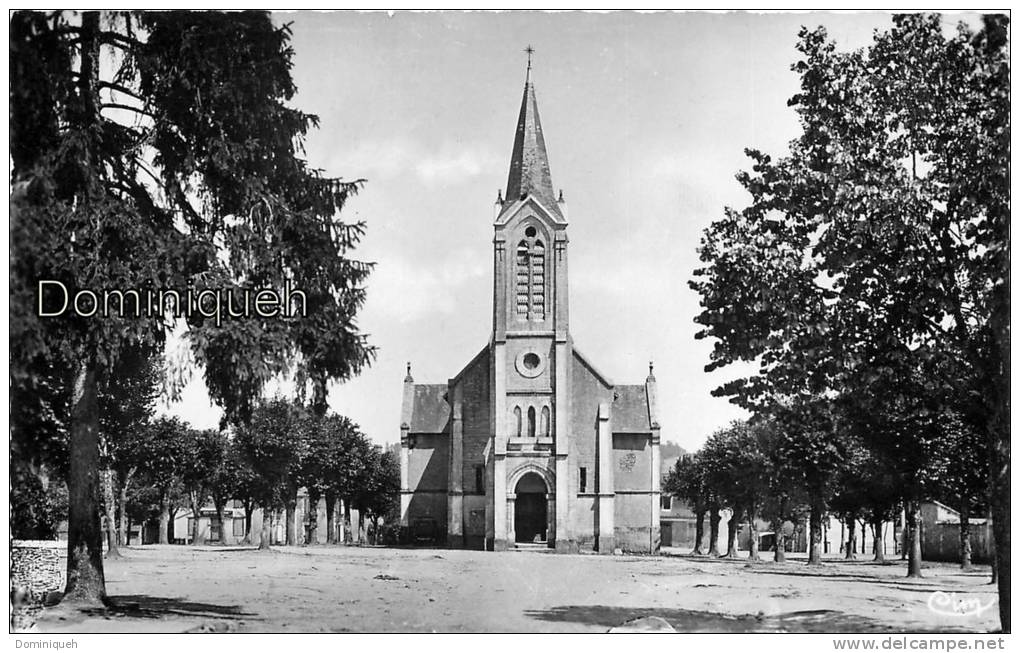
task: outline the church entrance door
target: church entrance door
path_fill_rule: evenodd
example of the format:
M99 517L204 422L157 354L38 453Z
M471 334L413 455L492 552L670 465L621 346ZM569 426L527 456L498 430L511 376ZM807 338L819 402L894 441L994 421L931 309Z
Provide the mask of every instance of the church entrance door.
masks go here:
M528 473L520 479L515 490L514 514L515 542L522 543L547 542L547 490L545 482L538 474Z

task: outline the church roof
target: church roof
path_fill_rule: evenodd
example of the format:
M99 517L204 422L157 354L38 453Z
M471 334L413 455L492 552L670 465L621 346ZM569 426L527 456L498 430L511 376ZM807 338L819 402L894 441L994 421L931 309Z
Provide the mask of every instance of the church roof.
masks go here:
M450 416L450 406L446 399L447 384L415 384L409 426L409 433L425 433L436 434L446 432Z
M511 158L506 191L506 202L511 205L527 196L535 197L542 205L558 217L563 217L553 189L548 158L533 85L530 80L530 67L528 81L526 81Z
M612 405L612 431L619 433L651 433L647 393L645 384L638 385L616 385L614 389L617 396Z
M594 375L598 381L608 388L612 388L614 384L603 374L597 369L587 356L583 355L575 344L571 347L574 357Z

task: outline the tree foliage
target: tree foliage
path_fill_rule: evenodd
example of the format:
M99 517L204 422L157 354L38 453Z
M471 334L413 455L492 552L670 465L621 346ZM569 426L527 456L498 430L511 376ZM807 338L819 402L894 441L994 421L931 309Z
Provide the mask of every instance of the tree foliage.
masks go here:
M284 506L286 487L292 483L306 454L305 421L306 417L303 410L289 401L277 398L266 402L256 408L249 423L238 429L235 435L241 452L254 473L254 496L263 509L272 509Z
M706 230L700 249L703 266L691 285L702 296L701 336L715 339L710 369L739 360L759 362L759 373L724 385L717 392L759 412L799 397L833 398L850 390L873 405L885 403L884 389L899 389L883 411L894 421L926 421L924 394L954 393L952 406L968 403L989 444L995 516L1003 627L1008 630L1008 544L1009 394L1008 389L1009 111L1008 18L986 15L978 32L961 25L954 36L946 36L937 15L900 15L888 31L877 31L870 47L850 52L838 51L823 28L800 31L800 60L792 67L801 78L801 90L789 101L800 117L801 133L790 145L790 154L776 158L751 149L752 171L737 177L752 197L749 207L732 210Z
M136 315L129 308L98 319L70 311L44 318L36 313L39 280L58 280L73 294L80 290L168 289L181 293L269 288L283 296L287 283L305 293L307 315L267 320L255 315L229 316L221 322L196 311L186 317L186 339L202 368L210 397L224 409L227 421L245 422L268 379L292 368L314 383L319 404L324 404L327 383L356 375L375 355L355 324L370 266L351 257L365 225L343 223L338 214L361 182L328 177L302 159L302 140L319 120L288 105L296 92L290 73L293 56L289 28L275 26L266 12L20 12L10 16L12 193L10 303L12 385L19 393L46 385L49 378L66 374L75 379L74 391L58 418L49 431L69 439L69 598L86 603L105 600L98 520L98 415L95 398L123 350L133 347L159 349L176 323L157 313ZM52 312L55 297L43 297L42 304Z
M336 215L361 183L325 177L299 157L302 140L319 119L287 106L296 89L290 76L293 55L287 27L275 27L266 13L160 12L68 15L21 12L12 21L12 147L15 180L26 182L12 245L14 256L12 336L21 346L15 350L17 364L59 350L77 360L87 351L99 365L112 361L125 342L161 342L169 326L161 320L57 318L41 319L33 313L37 279L61 279L70 289L175 288L283 287L285 280L308 295L308 318L274 320L235 318L218 325L194 315L188 333L196 358L204 364L210 393L232 417L244 417L265 382L299 356L298 367L314 380L345 379L357 373L373 354L356 329L355 314L364 299L363 283L370 268L348 256L363 232L363 225L342 223ZM90 56L116 63L108 77L90 67Z
M707 485L702 462L698 457L691 455L682 455L676 461L673 468L669 472L663 482L662 491L685 502L696 515L706 510L709 489Z

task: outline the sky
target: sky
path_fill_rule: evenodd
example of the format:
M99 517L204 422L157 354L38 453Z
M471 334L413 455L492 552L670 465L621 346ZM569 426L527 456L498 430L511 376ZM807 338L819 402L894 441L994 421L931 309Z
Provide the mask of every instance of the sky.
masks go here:
M748 165L745 147L781 156L798 132L797 116L786 102L798 90L796 41L799 27L824 25L841 50L868 45L874 29L891 26L889 14L614 13L275 13L277 23L291 23L297 108L320 116L320 126L306 140L306 159L329 176L367 180L363 190L343 211L346 221L364 220L368 230L356 256L376 264L358 324L379 351L374 364L357 378L333 388L328 398L332 409L353 419L372 440L381 444L398 441L402 382L407 361L417 383L442 383L456 375L487 342L491 329L493 204L505 185L526 69L525 46L534 47L532 74L555 188L562 189L569 208L570 326L575 346L615 383L642 383L652 360L658 384L663 439L695 451L711 433L745 414L710 391L750 368L703 372L713 344L695 338L699 299L687 284L699 262L696 250L701 232L729 206L742 209L749 199L733 176ZM164 408L200 427L215 427L221 412L210 405L197 370L179 401ZM287 392L286 382L268 392Z

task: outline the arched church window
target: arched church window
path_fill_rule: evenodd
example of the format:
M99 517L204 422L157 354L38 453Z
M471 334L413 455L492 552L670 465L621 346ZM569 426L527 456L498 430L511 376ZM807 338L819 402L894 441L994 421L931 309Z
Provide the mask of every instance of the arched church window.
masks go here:
M528 407L528 437L532 438L536 436L536 413L534 407Z
M516 313L520 318L526 319L528 313L529 295L529 281L530 279L528 243L522 239L517 248L516 257L516 268L515 272L516 280Z
M539 432L542 437L548 438L551 436L550 421L550 410L548 406L542 406L540 428Z
M515 406L513 410L514 420L513 426L515 435L518 438L522 436L522 412L520 406Z

